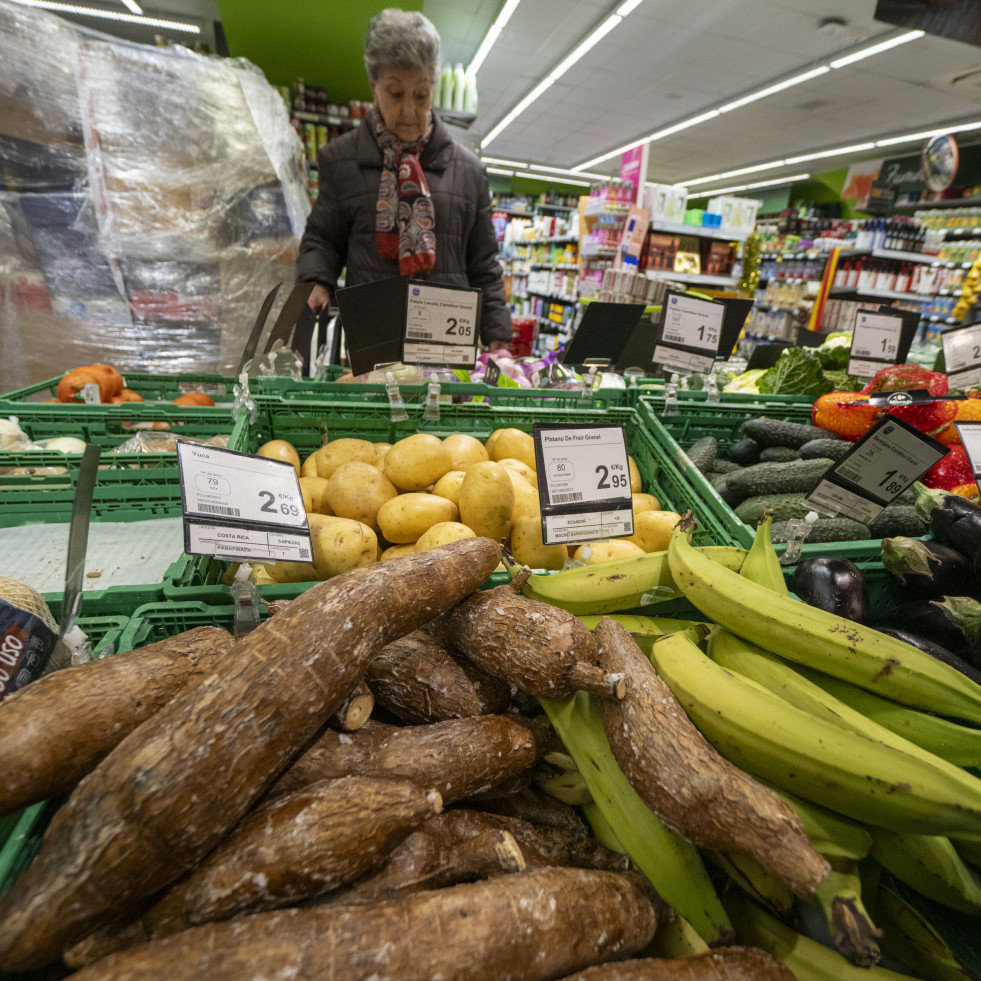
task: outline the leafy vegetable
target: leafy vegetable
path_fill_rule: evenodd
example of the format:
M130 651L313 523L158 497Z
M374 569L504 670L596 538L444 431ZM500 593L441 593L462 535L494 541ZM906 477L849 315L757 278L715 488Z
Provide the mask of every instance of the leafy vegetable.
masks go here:
M822 367L827 370L839 370L847 367L851 342L851 332L841 332L829 336L822 345L815 350Z
M794 394L817 397L832 390L831 384L822 371L822 364L814 349L804 348L790 348L783 352L774 366L766 371L757 382L759 392L765 394Z
M757 385L759 378L766 373L767 369L751 369L738 376L724 386L724 391L727 392L758 394L759 392Z
M824 374L831 386L830 391L859 391L865 380L849 375L846 370L831 370L825 369Z

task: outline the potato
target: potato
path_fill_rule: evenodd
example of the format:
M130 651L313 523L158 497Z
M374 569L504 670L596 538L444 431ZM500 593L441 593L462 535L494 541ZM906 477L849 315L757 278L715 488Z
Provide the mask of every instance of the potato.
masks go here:
M641 477L639 469L633 457L628 455L628 463L630 479L631 493L639 493L643 490Z
M666 550L674 528L681 517L675 512L660 510L649 510L634 515L634 535L627 536L626 540L633 542L646 552L656 552Z
M459 504L460 520L474 530L478 536L484 536L496 541L508 537L515 496L510 476L505 468L496 463L488 461L471 464L468 468L461 486Z
M317 468L316 458L318 451L314 451L303 460L300 470L300 477L315 477L319 476Z
M316 452L317 476L329 479L340 465L347 462L356 461L368 463L374 463L376 456L375 445L366 440L351 438L342 438L329 442Z
M634 492L632 495L632 506L635 517L638 514L645 511L661 509L661 505L658 499L654 496L648 493L640 493Z
M445 474L439 479L433 487L432 493L452 501L458 506L460 489L463 479L465 475L463 470L451 470Z
M380 507L387 501L397 496L398 491L379 469L371 464L357 461L352 461L339 466L328 481L327 500L333 513L339 516L363 522L377 532L376 516Z
M539 492L525 479L514 472L509 472L514 493L514 504L512 510L512 522L521 517L533 517L540 521L541 514Z
M390 546L382 551L378 561L384 562L392 559L401 557L415 551L415 543L399 544Z
M313 513L329 515L334 513L329 505L327 494L328 480L317 476L300 476L299 483L304 505L304 510L308 513Z
M475 532L463 523L452 521L446 521L432 526L420 536L415 545L417 551L433 548L466 538L476 537Z
M524 478L534 489L538 490L538 483L537 472L520 460L513 458L505 458L495 462L497 462L511 472L513 472Z
M455 470L464 470L470 463L487 461L489 457L486 449L476 438L467 434L457 433L443 438L443 445L450 457L451 468Z
M392 444L385 442L372 444L375 446L376 454L376 458L374 462L375 466L381 469L385 457Z
M535 470L536 464L534 445L534 441L531 435L515 428L508 428L497 431L497 436L488 452L491 460L498 462L506 458L514 458L526 464L530 469Z
M376 518L380 529L386 540L395 544L415 543L422 534L435 524L447 521L456 521L459 516L457 505L447 499L434 494L411 492L396 497L384 503L378 511Z
M418 433L404 438L393 445L384 457L383 470L386 477L401 491L418 492L430 487L451 469L450 457L441 440L432 434Z
M645 554L643 549L633 542L625 539L611 539L606 541L590 542L578 546L574 554L574 559L583 560L588 564L595 564L609 560ZM584 553L587 548L591 551L588 555Z
M284 440L275 439L266 442L258 448L256 456L289 463L293 465L299 476L301 469L301 463L299 455L293 445Z
M533 569L541 569L558 570L562 569L568 556L567 546L563 544L545 545L542 540L541 517L522 516L515 518L511 529L510 544L511 552L518 563Z
M330 515L308 514L313 556L313 563L277 562L266 566L270 576L278 582L301 582L327 579L354 568L373 564L377 559L377 537L372 529L360 522L345 518Z

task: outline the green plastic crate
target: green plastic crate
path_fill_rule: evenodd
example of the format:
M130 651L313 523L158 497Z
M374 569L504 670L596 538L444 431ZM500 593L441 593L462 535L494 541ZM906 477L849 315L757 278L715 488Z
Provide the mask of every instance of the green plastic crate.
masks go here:
M218 374L198 373L165 374L125 372L126 387L142 395L147 402L169 401L189 391L201 391L211 396L216 403L232 403L234 396L233 389L236 379ZM59 375L0 395L0 402L40 402L56 397L57 386L63 376ZM131 407L141 403L126 403Z
M295 446L301 458L321 447L325 433L332 439L351 437L391 443L416 432L431 432L441 437L460 431L485 441L495 429L514 427L530 433L535 422L624 425L629 453L634 457L642 476L644 489L657 496L663 508L680 512L693 509L699 521L698 544L736 544L713 512L694 495L662 444L645 428L637 411L623 406L606 409L528 408L471 403L442 405L439 422L424 421L422 405L407 405L408 420L392 423L388 406L378 406L361 402L299 402L258 397L259 414L255 423L240 434L244 439L230 448L253 453L263 442L275 438L287 440ZM229 563L209 557L184 556L172 565L165 578L164 594L175 599L196 598L214 603L230 601L230 589L221 583ZM263 586L259 589L264 598L292 598L309 587L310 583Z
M666 447L671 458L685 475L690 487L725 530L727 541L747 548L751 545L755 530L741 521L711 485L710 481L691 463L683 449L702 437L711 436L718 440L720 455L724 454L730 443L742 438L741 426L745 420L759 416L801 423L810 423L810 405L777 404L756 400L747 404L737 405L723 403L679 402L678 413L668 416L663 415L664 398L653 396L639 399L638 410L646 425ZM802 559L824 555L845 557L855 561L877 559L880 552L880 538L870 540L804 544L801 551ZM783 555L785 545L776 545L776 550Z
M748 406L771 407L777 410L781 407L800 408L805 409L809 412L813 401L811 397L788 394L760 394L719 391L719 403L709 403L727 406ZM630 404L636 404L636 400L646 397L663 397L665 380L641 378L630 390L635 401ZM705 403L707 399L707 392L703 390L679 390L677 394L679 403Z
M74 436L103 448L93 501L92 519L126 521L180 514L180 490L176 453L109 452L136 434L130 423L167 422L170 435L204 439L227 434L233 440L236 426L244 429L248 422L243 413L237 424L226 410L218 414L212 409L147 404L139 420L123 406L78 405L19 403L14 414L23 430L35 441L60 436ZM38 522L69 522L81 454L65 454L52 451L0 452L0 471L27 468L65 468L65 473L0 474L0 528Z

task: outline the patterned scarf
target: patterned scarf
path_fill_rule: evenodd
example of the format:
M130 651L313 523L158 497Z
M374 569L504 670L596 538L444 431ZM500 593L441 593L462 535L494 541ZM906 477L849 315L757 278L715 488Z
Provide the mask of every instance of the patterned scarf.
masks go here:
M398 259L400 273L410 275L431 272L435 263L435 217L433 203L419 157L429 140L433 127L431 118L424 137L412 143L406 143L386 129L378 107L371 106L364 123L370 126L383 153L383 165L376 211L376 244L380 257Z

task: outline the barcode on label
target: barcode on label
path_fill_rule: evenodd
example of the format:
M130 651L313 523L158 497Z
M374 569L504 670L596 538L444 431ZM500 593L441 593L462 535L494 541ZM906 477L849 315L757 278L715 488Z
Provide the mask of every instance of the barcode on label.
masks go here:
M419 330L407 329L405 335L406 339L416 339L427 340L431 339L431 332L424 330Z
M840 467L835 471L838 475L856 483L860 483L862 474L861 470L851 466L847 466L845 467Z
M305 548L300 548L300 558L309 561L311 558L310 551Z
M570 492L568 493L552 495L552 503L557 504L561 504L575 502L582 500L583 496L582 492Z
M205 513L214 514L232 517L240 517L240 510L239 508L205 504L198 504L197 508L200 512Z

